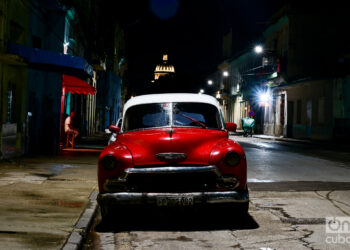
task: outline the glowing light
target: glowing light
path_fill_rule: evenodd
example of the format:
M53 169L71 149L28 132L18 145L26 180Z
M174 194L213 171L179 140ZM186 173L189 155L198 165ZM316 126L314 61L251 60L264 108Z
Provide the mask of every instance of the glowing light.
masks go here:
M226 70L225 72L224 70L223 75L225 77L229 76L229 74Z
M258 45L254 47L254 49L255 53L259 54L263 52L263 47L260 45Z
M69 43L70 42L64 42L63 45L63 54L67 54L68 53Z
M259 90L261 91L257 91L257 96L258 102L260 106L265 106L266 108L269 104L269 103L272 99L272 98L271 94L269 90L263 91L265 90Z
M204 93L204 89L200 89L200 93Z
M212 85L213 83L213 81L212 80L208 80L208 85Z

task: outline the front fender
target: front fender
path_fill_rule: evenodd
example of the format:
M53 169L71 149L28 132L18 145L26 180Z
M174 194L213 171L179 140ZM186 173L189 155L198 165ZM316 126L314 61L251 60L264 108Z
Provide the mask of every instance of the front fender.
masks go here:
M104 184L107 179L114 178L118 178L123 171L128 168L133 167L133 160L132 155L128 148L124 145L118 142L114 142L105 148L102 152L99 157L98 164L98 181L99 191L101 192L105 192L104 188ZM115 158L117 162L117 167L112 170L107 170L102 166L101 161L106 155L110 155Z
M247 179L247 168L246 157L243 148L236 142L232 140L228 139L224 139L215 145L211 151L210 155L209 164L217 166L224 175L233 175L238 178L240 183L238 188L244 190L246 189ZM239 163L235 166L231 166L227 165L224 159L226 154L230 151L235 151L240 157Z

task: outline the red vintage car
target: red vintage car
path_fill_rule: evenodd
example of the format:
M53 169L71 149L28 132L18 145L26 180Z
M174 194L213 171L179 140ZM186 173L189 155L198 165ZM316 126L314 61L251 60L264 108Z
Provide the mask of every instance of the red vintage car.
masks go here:
M120 128L112 124L109 129L118 135L116 141L107 146L99 156L98 167L98 177L99 191L98 202L101 208L102 218L112 215L114 210L124 205L181 206L194 206L208 204L226 204L238 208L247 213L249 201L249 196L247 186L247 168L245 154L241 146L228 138L228 132L236 129L236 124L225 122L218 102L214 97L202 94L154 94L139 96L131 99L124 105L122 124Z

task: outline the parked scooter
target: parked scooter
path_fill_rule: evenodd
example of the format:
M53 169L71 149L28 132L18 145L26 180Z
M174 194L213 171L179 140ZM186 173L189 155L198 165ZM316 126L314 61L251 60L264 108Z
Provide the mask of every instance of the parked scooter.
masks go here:
M241 119L242 123L242 127L244 132L243 135L245 137L247 137L249 134L252 138L252 134L254 133L255 121L253 118L249 117L245 117Z

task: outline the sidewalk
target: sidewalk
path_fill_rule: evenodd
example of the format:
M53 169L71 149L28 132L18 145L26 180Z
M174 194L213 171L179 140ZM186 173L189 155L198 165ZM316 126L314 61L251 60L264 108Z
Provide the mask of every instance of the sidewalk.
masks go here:
M65 244L65 249L75 249L79 244L97 207L95 199L97 188L97 167L98 151L80 155L74 154L74 157L68 153L61 156L39 156L16 159L12 161L0 161L0 249L61 249Z

